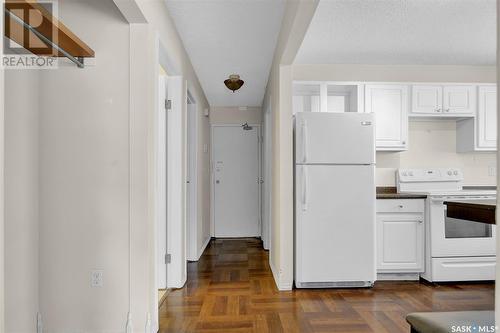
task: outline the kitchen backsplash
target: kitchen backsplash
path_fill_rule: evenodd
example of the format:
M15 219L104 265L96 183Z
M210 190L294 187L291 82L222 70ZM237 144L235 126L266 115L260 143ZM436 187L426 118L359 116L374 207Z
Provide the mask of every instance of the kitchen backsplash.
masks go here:
M438 121L411 121L409 128L409 147L408 151L402 152L378 152L376 157L377 161L376 182L377 186L395 186L395 171L399 168L443 168L454 167L462 169L464 176L464 185L496 185L496 153L491 152L471 153L456 153L456 121L439 120Z

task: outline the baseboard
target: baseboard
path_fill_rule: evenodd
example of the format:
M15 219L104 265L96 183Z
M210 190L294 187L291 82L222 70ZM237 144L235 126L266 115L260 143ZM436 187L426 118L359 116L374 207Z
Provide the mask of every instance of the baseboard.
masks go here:
M208 236L204 243L199 250L198 253L196 260L197 262L200 259L209 243L210 243L212 237Z
M159 303L158 307L160 308L166 299L171 290L172 289L168 288L166 289L165 290L165 294L164 294L159 302Z
M280 281L280 277L278 274L278 272L270 260L269 263L273 276L276 286L277 287L279 291L287 291L292 290L293 285L293 281L292 283L283 283Z
M420 277L420 273L378 273L377 276L377 281L418 281Z

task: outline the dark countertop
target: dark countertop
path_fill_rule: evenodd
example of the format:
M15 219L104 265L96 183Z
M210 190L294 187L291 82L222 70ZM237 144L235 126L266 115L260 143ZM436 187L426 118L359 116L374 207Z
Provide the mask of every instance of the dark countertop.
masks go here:
M496 224L496 200L492 199L486 199L484 200L455 200L445 201L444 204L447 205L447 217L476 222L492 224Z
M420 194L398 193L396 187L377 187L376 190L376 198L379 199L424 199L428 197L425 195Z

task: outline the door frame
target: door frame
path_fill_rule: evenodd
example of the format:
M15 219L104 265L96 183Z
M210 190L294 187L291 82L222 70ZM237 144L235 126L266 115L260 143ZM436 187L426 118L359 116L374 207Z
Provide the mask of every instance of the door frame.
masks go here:
M160 72L158 78L158 105L155 117L155 133L154 137L155 143L155 155L154 159L155 167L155 220L157 233L155 236L157 243L156 251L157 279L157 283L158 289L167 289L168 283L168 265L165 261L165 254L168 253L168 211L167 207L168 193L168 182L167 178L168 172L168 116L164 101L159 98L164 97L165 101L169 99L168 92L168 82L169 78L165 71L164 75ZM160 89L164 89L163 94ZM164 158L164 162L159 160ZM164 221L160 219L164 216ZM164 123L160 124L161 119ZM165 140L163 143L161 139Z
M211 237L215 237L215 206L214 208L215 191L214 180L215 182L214 173L214 163L213 159L214 139L213 141L214 133L214 129L218 127L242 127L242 124L236 124L211 124L210 127L210 233ZM262 179L262 145L261 124L252 123L248 123L248 125L257 128L258 144L258 161L257 159L258 167L258 175L259 179ZM262 193L262 184L260 181L258 192L258 213L262 212L262 205L261 201ZM259 214L259 228L262 238L262 214Z
M187 260L192 261L197 261L200 255L197 243L198 231L197 233L198 219L198 161L199 163L198 154L198 136L199 122L196 101L188 89L187 96L187 110L186 121L187 125L186 132L186 177L189 182L190 191L187 191L186 200L186 230L187 228L186 238ZM188 147L192 144L192 150ZM188 129L192 126L192 130Z
M263 133L261 133L262 158L261 162L263 185L261 182L262 200L261 218L262 224L261 230L262 234L261 237L263 241L263 246L265 250L270 250L272 238L271 232L272 210L272 158L273 154L272 137L272 107L270 103L267 103L263 111Z

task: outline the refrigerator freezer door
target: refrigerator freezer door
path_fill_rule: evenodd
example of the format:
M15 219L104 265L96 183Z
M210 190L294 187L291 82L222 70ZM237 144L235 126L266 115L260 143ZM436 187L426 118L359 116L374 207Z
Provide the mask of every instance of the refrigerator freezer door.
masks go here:
M307 113L297 113L295 124L295 152L296 164L375 164L375 121L374 114L362 113L325 113L309 112Z
M332 283L344 283L366 281L374 282L376 278L375 253L375 205L376 199L374 179L375 175L375 166L349 165L297 165L296 170L296 214L295 237L295 278L297 287L325 287Z

